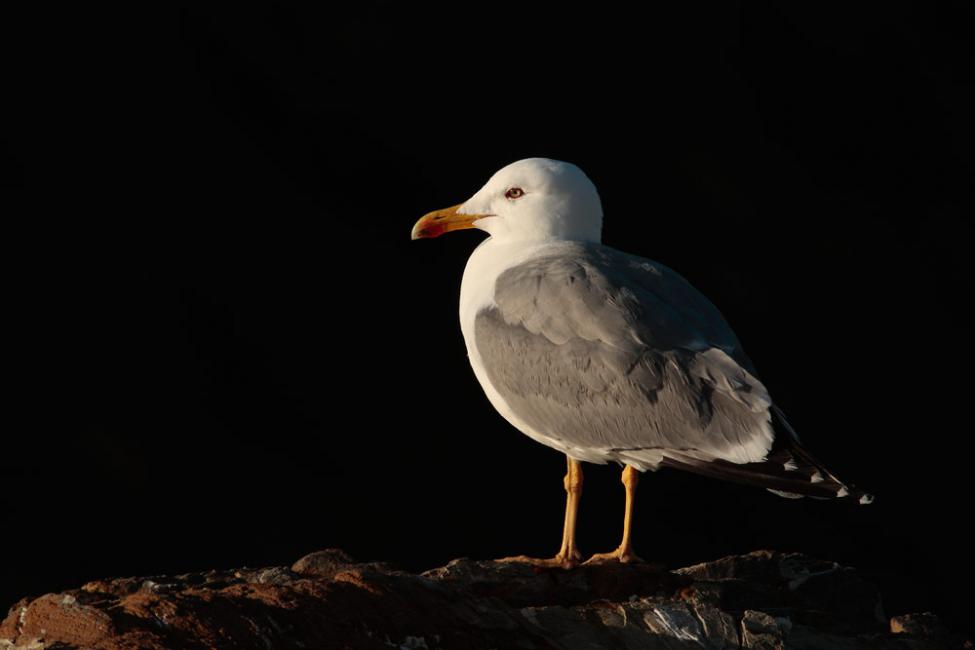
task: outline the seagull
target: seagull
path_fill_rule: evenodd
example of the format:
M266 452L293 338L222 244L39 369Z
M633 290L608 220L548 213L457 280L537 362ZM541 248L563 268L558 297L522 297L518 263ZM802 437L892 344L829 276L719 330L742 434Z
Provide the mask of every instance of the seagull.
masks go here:
M717 308L677 272L657 262L601 244L603 210L595 185L576 164L545 158L524 158L501 168L466 202L425 214L412 228L412 239L433 238L459 229L480 229L489 235L471 254L463 275L460 296L460 323L473 371L491 404L512 426L534 440L562 452L567 457L565 521L561 548L553 558L508 558L571 569L583 560L574 538L583 481L582 462L621 464L625 498L622 542L614 551L593 555L587 563L639 561L632 540L634 498L640 473L667 467L765 488L783 497L847 498L866 505L873 497L836 477L805 448L762 382L736 336Z

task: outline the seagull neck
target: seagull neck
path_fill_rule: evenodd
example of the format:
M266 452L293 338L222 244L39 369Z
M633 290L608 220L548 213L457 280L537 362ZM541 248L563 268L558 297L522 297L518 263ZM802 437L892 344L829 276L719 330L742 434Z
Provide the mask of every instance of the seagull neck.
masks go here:
M491 236L478 246L471 257L491 258L495 263L490 265L498 267L502 270L521 263L543 249L552 246L567 243L564 239L554 237L534 238L524 238L500 237Z

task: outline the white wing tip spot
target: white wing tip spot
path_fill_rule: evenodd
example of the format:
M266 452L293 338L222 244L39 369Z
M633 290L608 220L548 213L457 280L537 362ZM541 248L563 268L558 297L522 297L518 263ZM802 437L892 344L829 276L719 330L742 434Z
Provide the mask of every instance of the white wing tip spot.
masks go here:
M824 480L821 472L817 470L813 473L809 479L811 483L818 483Z
M844 497L849 495L849 492L846 487L841 487L837 490L836 497Z
M859 504L866 505L871 504L875 497L871 494L865 494L861 495L859 500Z

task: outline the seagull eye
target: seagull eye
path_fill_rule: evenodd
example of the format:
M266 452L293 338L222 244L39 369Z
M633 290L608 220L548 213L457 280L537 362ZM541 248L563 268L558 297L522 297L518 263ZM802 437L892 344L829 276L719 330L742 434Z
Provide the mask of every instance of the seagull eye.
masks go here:
M505 192L505 196L509 199L515 199L519 198L524 195L524 191L521 188L515 187L509 189Z

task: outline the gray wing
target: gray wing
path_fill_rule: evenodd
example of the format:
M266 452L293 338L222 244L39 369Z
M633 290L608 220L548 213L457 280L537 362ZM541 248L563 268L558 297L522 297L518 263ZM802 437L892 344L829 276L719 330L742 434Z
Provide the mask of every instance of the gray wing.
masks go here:
M480 311L475 320L475 344L489 379L514 413L536 431L585 456L629 462L643 469L657 466L668 449L678 457L744 463L764 459L775 437L770 422L771 401L733 332L716 308L680 275L665 266L597 244L570 243L502 273L495 286L495 305Z

